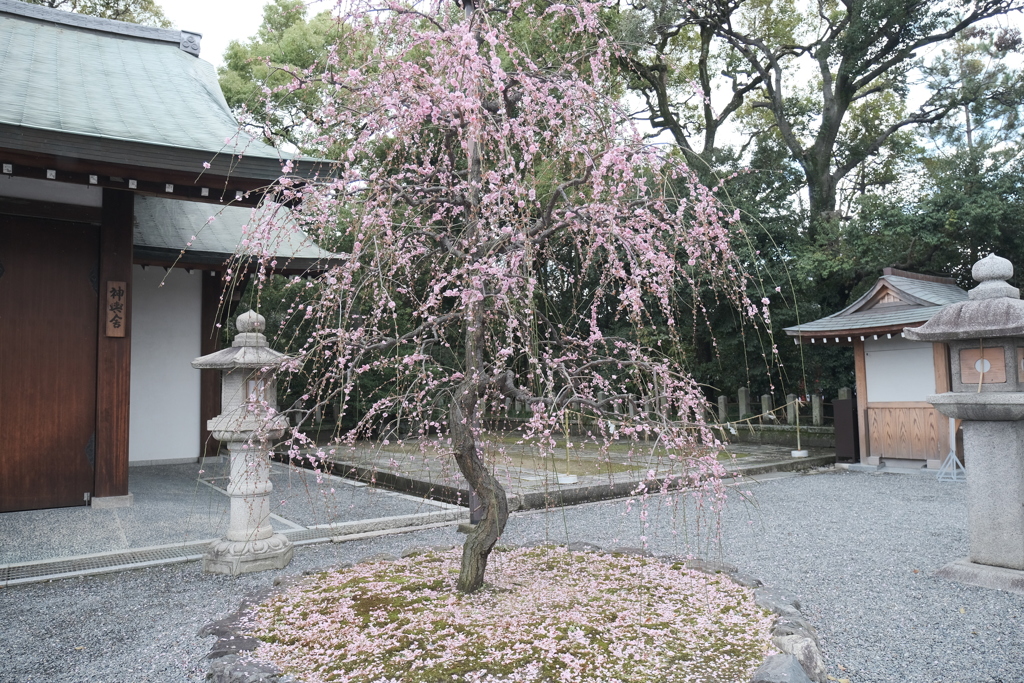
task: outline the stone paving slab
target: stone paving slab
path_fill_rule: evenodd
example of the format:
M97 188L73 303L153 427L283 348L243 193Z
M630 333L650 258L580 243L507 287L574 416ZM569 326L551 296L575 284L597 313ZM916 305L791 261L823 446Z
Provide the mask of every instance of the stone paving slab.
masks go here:
M223 488L227 482L227 463L208 462L203 466L195 464L134 467L129 471L129 489L135 498L132 506L112 509L94 509L88 506L4 513L0 514L0 565L39 561L104 552L120 551L172 544L184 544L221 537L227 531L229 516L229 499ZM277 531L301 530L308 527L438 511L444 508L434 501L417 500L407 495L376 489L362 484L275 463L271 477L275 489L272 498L272 524Z
M103 510L83 507L4 513L0 515L0 565L42 561L96 553L122 551L220 538L228 528L227 461L219 459L203 464L132 467L128 486L134 497L134 506ZM335 477L277 463L273 467L272 525L282 532L356 521L428 513L445 509L444 502L466 505L469 489L451 459L361 447L344 455L357 457L331 463ZM511 509L535 509L629 496L645 478L646 470L653 467L659 476L666 470L654 459L632 458L613 452L607 460L627 469L598 475L579 475L572 484L551 470L533 470L508 462L495 468L509 495ZM825 466L834 462L834 453L812 450L810 459L794 460L786 447L739 444L729 449L744 456L725 463L730 470L749 476L789 469Z
M556 471L562 464L553 460L551 469L530 469L516 462L510 457L495 457L492 462L493 471L508 494L510 510L524 510L618 498L629 495L645 482L650 482L649 473L658 481L670 474L678 474L683 470L678 462L657 456L623 453L620 448L601 455L595 451L578 456L580 460L588 460L597 467L604 463L609 471L602 474L581 474L568 478ZM336 451L329 465L331 471L341 476L452 503L465 504L469 494L469 486L451 458L433 452L421 453L402 452L393 448L358 445ZM735 457L722 462L729 472L738 476L751 477L775 472L799 470L830 466L835 463L835 453L828 449L811 449L808 458L792 458L790 447L752 444L736 444L725 447Z

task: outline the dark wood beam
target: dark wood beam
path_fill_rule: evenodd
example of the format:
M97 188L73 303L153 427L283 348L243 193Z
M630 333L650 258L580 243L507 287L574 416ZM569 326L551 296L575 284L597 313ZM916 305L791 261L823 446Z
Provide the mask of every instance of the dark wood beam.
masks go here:
M202 274L201 315L201 355L205 355L218 351L223 329L217 325L225 319L220 299L222 288L221 272L206 269ZM207 427L207 422L221 413L221 372L217 370L201 370L200 403L200 457L212 457L218 455L220 446L219 442L213 439Z
M0 214L11 216L15 216L100 225L102 218L101 208L35 200L31 200L8 197L0 197Z
M130 406L131 319L134 195L130 192L104 189L100 238L99 291L97 369L97 412L94 498L128 495L129 426ZM124 337L107 336L107 286L109 282L125 282L126 294L124 298Z
M0 149L0 163L11 166L9 175L34 179L48 180L113 189L128 190L142 194L211 203L257 206L271 183L266 180L236 176L208 175L200 172L190 173L174 170L121 165L48 155L38 155L19 151ZM129 181L134 181L135 187L130 187ZM166 185L173 185L169 193ZM207 194L202 194L205 187Z

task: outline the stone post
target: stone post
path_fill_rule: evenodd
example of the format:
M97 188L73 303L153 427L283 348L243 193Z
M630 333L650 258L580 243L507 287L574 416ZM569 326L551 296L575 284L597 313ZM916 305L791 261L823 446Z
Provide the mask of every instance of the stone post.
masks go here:
M838 394L837 398L840 400L848 400L852 399L852 390L848 387L843 387L838 390Z
M797 420L797 414L798 408L796 395L788 394L786 397L786 423L789 425L795 425Z
M772 396L769 394L765 394L761 396L761 406L762 422L772 422L774 421Z
M728 397L724 395L718 396L718 419L720 423L724 424L728 423Z
M230 347L196 359L191 364L196 369L222 369L222 414L208 421L208 427L215 439L226 445L230 455L230 478L227 490L230 497L230 521L227 535L210 546L203 559L203 571L232 575L286 567L292 558L293 546L285 536L274 532L270 522L270 496L271 492L269 451L271 442L280 437L288 426L287 420L276 412L276 380L273 372L289 357L270 349L264 335L265 319L252 310L238 316L236 323L238 334Z
M750 390L746 387L741 387L738 392L739 415L740 419L747 417L751 414L750 409Z
M812 424L815 426L823 426L824 422L823 413L823 400L821 395L816 393L817 394L812 394Z
M969 291L969 299L945 306L920 328L906 328L903 335L914 341L949 344L952 391L926 397L946 417L962 420L964 454L967 477L967 514L970 557L945 565L935 575L971 584L1024 594L1024 367L1021 360L1024 343L1024 305L1018 289L1005 282L1014 275L1011 262L991 254L973 265L972 277L981 284ZM955 445L939 472L955 468Z

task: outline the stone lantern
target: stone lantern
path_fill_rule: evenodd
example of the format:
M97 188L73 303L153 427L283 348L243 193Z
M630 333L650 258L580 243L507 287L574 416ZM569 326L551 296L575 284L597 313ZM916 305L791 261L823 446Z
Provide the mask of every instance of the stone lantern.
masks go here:
M269 455L270 441L280 437L289 426L286 418L276 412L276 371L289 357L270 349L264 334L265 318L249 310L235 319L238 333L230 347L193 360L192 367L199 369L217 369L222 371L222 413L207 422L213 438L225 444L230 454L230 480L227 490L230 497L230 525L227 535L210 546L203 559L203 571L232 575L286 567L293 556L293 547L290 541L271 527L269 498L272 490Z
M919 328L906 328L903 335L910 340L947 343L950 350L952 392L926 397L942 414L962 421L964 452L968 474L968 517L970 557L944 566L937 575L976 585L1024 593L1024 304L1017 289L1005 282L1014 274L1011 262L992 254L974 264L971 275L980 284L969 292L969 300L948 305Z

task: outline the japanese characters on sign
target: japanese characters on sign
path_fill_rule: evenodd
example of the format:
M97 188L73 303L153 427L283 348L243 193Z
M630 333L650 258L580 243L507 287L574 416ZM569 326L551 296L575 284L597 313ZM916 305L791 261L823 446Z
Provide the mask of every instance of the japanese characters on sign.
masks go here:
M107 281L106 286L106 337L125 337L127 310L127 286L125 281Z

